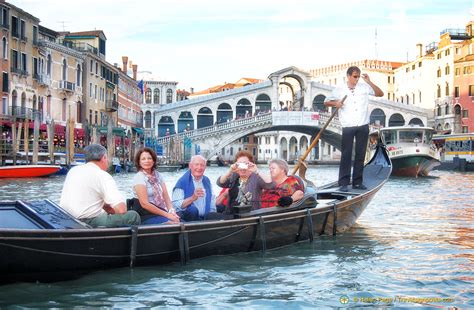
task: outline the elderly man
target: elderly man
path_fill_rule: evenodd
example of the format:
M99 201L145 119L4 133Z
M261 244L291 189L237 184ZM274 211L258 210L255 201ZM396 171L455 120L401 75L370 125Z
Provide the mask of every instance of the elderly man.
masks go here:
M106 172L109 165L107 154L107 150L102 146L97 144L92 144L84 148L86 164L79 166L73 167L68 173L64 183L60 202L60 206L78 219L94 227L115 227L140 224L140 217L138 213L134 211L127 211L125 200L119 191L115 182L111 175Z
M204 175L206 167L206 159L200 155L194 155L189 162L189 169L177 182L173 190L172 197L174 207L177 211L177 214L185 221L193 221L206 219L210 213L216 213L215 198L212 192L212 187L209 178Z

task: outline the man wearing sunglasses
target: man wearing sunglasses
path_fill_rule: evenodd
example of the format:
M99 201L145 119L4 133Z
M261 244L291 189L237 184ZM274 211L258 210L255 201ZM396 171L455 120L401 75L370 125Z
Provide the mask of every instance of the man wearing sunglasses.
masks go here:
M341 158L338 183L341 191L345 192L349 191L348 187L350 183L351 169L351 161L354 138L356 143L355 147L354 164L352 174L352 188L364 190L368 188L363 183L363 168L369 133L369 114L368 103L369 95L380 97L384 95L383 91L371 81L367 74L361 74L361 70L357 66L348 67L347 74L347 81L335 88L330 96L325 100L325 105L334 107L339 109L339 118L342 128ZM365 83L358 83L361 77ZM341 99L347 96L345 100Z

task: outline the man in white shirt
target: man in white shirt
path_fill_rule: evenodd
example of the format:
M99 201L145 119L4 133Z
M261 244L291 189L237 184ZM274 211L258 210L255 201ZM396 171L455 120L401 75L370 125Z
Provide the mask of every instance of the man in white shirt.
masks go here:
M110 174L106 172L109 165L107 154L107 150L102 146L97 144L91 144L84 149L86 164L74 167L68 172L64 183L60 202L60 206L76 218L94 227L114 227L140 224L140 217L138 213L134 211L127 211L125 200L119 191L115 181Z
M353 66L347 69L347 81L334 89L330 97L326 98L325 105L339 108L339 118L342 128L341 158L338 183L341 191L347 192L350 181L351 169L351 161L354 138L356 142L355 151L353 172L352 173L352 189L368 189L363 183L363 167L369 132L369 118L368 101L369 95L380 97L384 95L383 91L371 81L367 74L361 74L361 70L357 66ZM365 83L358 83L361 76ZM347 96L344 102L341 101L344 96Z

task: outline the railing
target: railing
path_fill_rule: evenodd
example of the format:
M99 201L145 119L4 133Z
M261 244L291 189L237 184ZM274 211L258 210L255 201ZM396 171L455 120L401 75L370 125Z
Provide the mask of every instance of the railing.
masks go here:
M116 100L112 100L110 99L106 101L105 108L107 112L114 112L118 110L118 102Z
M11 67L11 71L12 73L17 74L21 76L28 76L28 71L20 69L20 68Z
M76 50L80 51L84 51L93 53L97 55L98 55L98 49L95 47L89 44L82 42L76 42L68 40L58 40L57 43Z
M33 77L33 79L37 80L38 84L43 85L50 86L51 84L51 80L49 76L45 74L34 74Z
M169 142L171 138L177 137L181 138L186 137L193 139L196 139L206 135L212 134L216 132L223 133L223 132L243 127L247 128L251 125L263 125L267 123L271 124L272 118L271 112L267 114L259 115L253 117L232 121L227 122L219 124L188 131L183 132L170 136L163 137L157 138L156 142L159 144L165 144Z
M59 88L68 91L74 92L76 84L68 81L62 80L59 83Z
M33 120L36 114L39 119L41 123L42 121L42 114L40 110L25 107L17 106L10 106L10 113L12 113L8 115L14 116L21 119L28 119Z
M6 29L9 29L10 28L10 24L9 26L8 22L5 21L1 23L0 26Z
M22 35L20 37L21 42L22 41L27 42L28 40L26 36Z

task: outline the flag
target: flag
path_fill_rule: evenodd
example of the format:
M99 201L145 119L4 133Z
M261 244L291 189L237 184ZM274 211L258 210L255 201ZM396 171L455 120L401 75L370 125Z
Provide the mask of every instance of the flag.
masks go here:
M139 81L137 85L141 92L142 95L144 92L144 84L143 79Z

